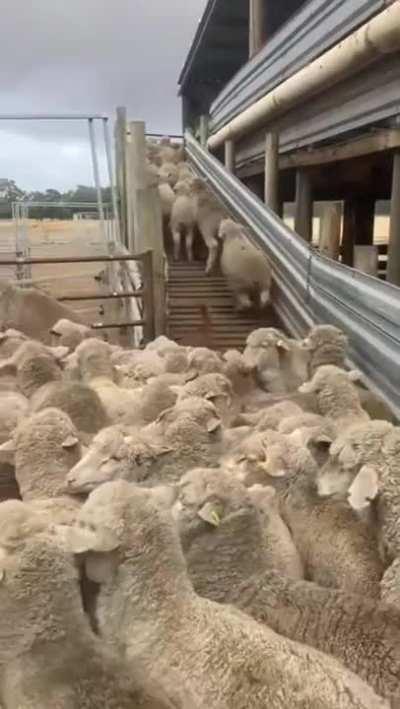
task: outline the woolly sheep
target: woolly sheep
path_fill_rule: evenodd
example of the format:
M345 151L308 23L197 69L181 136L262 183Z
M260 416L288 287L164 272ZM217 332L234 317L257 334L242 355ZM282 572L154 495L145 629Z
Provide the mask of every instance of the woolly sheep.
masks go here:
M335 657L374 688L377 693L390 700L392 708L400 704L400 613L395 609L360 596L337 590L327 589L305 580L292 580L272 569L258 574L236 586L232 585L228 601L276 632L289 638L305 644Z
M284 418L283 418L278 427L278 431L283 434L291 435L292 440L296 440L302 445L309 446L310 443L317 442L322 442L329 444L333 441L336 436L336 428L333 422L329 419L321 415L304 412Z
M19 288L6 281L2 280L0 284L0 322L2 329L11 328L20 331L30 337L38 339L47 344L51 342L50 329L58 320L65 318L75 322L84 324L80 317L71 309L63 305L50 296L34 288Z
M0 365L0 372L15 375L18 388L20 392L29 398L44 385L53 381L60 381L62 377L62 372L57 359L52 351L47 347L41 343L30 340L23 343L16 351L10 359L3 361ZM62 347L61 354L68 351Z
M141 687L133 667L129 673L96 636L92 632L82 607L77 571L71 557L44 535L37 534L17 553L0 559L0 605L2 609L0 624L0 635L8 641L1 644L0 661L2 668L0 684L0 699L5 709L33 706L43 709L68 709L73 706L94 709L104 705L111 709L130 709L141 704Z
M272 279L271 268L267 257L251 243L243 227L231 220L227 219L220 222L218 235L223 243L221 258L221 270L234 294L237 310L246 310L253 307L252 295L257 297L259 306L263 309L270 303L270 295Z
M322 497L338 495L347 500L351 508L359 512L370 510L373 514L373 527L377 533L382 560L388 565L400 556L399 495L399 487L400 473L398 461L400 453L400 429L387 422L381 421L371 421L341 432L330 448L330 458L325 467L319 471L317 478L318 493Z
M158 172L161 183L165 183L169 184L173 189L178 180L178 171L176 165L173 163L168 162L163 164L160 168Z
M242 413L238 419L241 425L248 425L256 427L258 431L271 430L278 430L281 422L292 416L295 417L300 416L304 413L299 405L290 400L284 400L262 409L253 413Z
M0 548L10 553L22 548L24 544L37 533L46 531L50 535L52 525L74 525L80 505L75 499L63 497L62 498L42 499L32 500L28 503L20 500L8 500L0 503Z
M272 506L258 505L253 502L251 493L225 471L218 469L206 469L196 468L185 474L178 483L178 498L172 511L177 524L190 578L197 594L215 601L224 602L232 588L260 569L277 567L284 573L302 578L301 563L292 541L292 555L287 553L286 541L291 537L277 510L272 510Z
M170 219L173 205L175 201L176 196L174 191L169 183L165 182L158 185L158 189L161 201L162 212L163 218L166 221Z
M12 439L0 447L0 452L7 452L15 462L15 475L23 500L27 501L40 498L58 497L64 495L67 472L80 460L81 450L78 434L69 417L61 411L56 409L45 409L23 421L17 428Z
M195 202L197 225L202 238L208 250L208 256L205 270L206 274L210 274L216 267L219 247L218 240L218 231L221 221L225 218L226 214L213 196L208 190L204 182L200 178L195 178L192 182L192 192Z
M0 394L0 445L8 441L13 432L19 423L28 415L29 403L25 396L17 392L5 391Z
M104 407L98 395L91 387L87 386L80 382L67 381L51 382L43 386L31 397L30 408L31 413L35 413L47 408L55 408L64 411L69 417L78 430L83 433L92 434L97 432L109 424L108 418Z
M186 162L182 162L178 164L178 176L179 180L184 180L188 179L192 180L194 178L194 174L189 166Z
M367 685L332 658L280 636L229 607L201 598L195 594L189 580L176 529L169 510L164 509L172 503L168 491L143 489L120 481L103 485L92 493L81 512L80 523L69 535L70 548L77 553L90 552L86 566L87 573L101 582L98 610L100 631L126 659L127 663L140 671L148 684L154 679L160 683L167 699L174 705L204 709L238 709L245 706L278 708L289 702L291 707L337 709L377 707L387 706ZM304 677L311 677L312 681L304 682ZM163 630L160 644L160 626Z
M181 401L187 398L196 397L201 397L214 403L218 414L224 423L228 423L235 417L235 410L233 398L233 391L231 383L224 375L217 373L203 375L187 383L179 392L178 400Z
M315 394L320 414L332 419L339 431L343 429L369 420L369 416L362 407L358 391L353 382L359 378L359 371L348 372L332 365L324 365L317 369L312 379L301 386L298 391L308 394Z
M329 325L317 325L312 327L304 341L303 341L310 354L309 367L309 376L312 378L320 366L331 365L344 369L345 367L346 350L348 345L348 338L339 328Z
M345 589L353 593L360 593L373 597L379 596L379 584L383 571L383 566L379 557L374 534L367 523L359 519L340 501L319 498L316 486L317 466L310 452L287 436L274 431L267 431L263 433L256 433L246 439L227 455L222 457L221 464L229 470L249 487L254 484L271 485L277 490L282 517L290 530L306 570L306 577L324 586Z
M181 236L183 233L185 238L187 261L192 262L194 258L193 255L194 231L196 220L195 205L191 193L190 184L186 181L180 181L174 186L176 197L171 210L171 218L170 223L174 247L173 252L175 261L179 260L181 249Z
M50 333L53 337L52 344L64 346L68 347L71 351L75 350L82 340L93 335L90 327L64 319L60 319L51 328Z
M23 343L28 339L26 335L19 331L12 329L8 329L4 332L0 332L0 358L5 359L10 358Z
M101 431L93 440L87 452L68 474L67 479L68 490L72 494L86 494L105 482L120 479L152 485L157 484L160 480L174 482L187 470L197 465L216 464L220 453L220 443L219 432L221 423L212 403L201 399L189 398L160 414L159 420L132 435L121 427L115 426Z
M286 336L281 331L274 328L259 328L251 333L247 338L244 353L244 358L248 365L254 368L257 374L257 381L263 389L272 393L285 393L287 388L281 371L281 356L283 351L287 351L289 347Z

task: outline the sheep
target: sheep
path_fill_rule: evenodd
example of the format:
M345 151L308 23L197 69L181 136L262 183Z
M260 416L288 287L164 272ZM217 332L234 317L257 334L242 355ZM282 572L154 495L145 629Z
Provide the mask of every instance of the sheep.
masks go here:
M270 303L272 276L270 264L266 256L252 244L244 228L229 218L220 222L218 236L223 243L221 258L221 270L227 281L229 286L233 293L237 311L247 310L253 307L252 297L255 296L261 309L263 309Z
M17 392L5 391L0 394L0 445L8 441L14 430L23 419L28 416L29 402L27 398Z
M62 498L42 499L31 500L30 502L24 502L20 500L8 500L0 503L0 548L10 554L22 548L25 543L37 533L46 531L51 534L52 525L74 525L80 505L76 499L63 497Z
M339 328L329 325L317 325L312 327L307 336L303 342L310 354L309 367L309 377L312 378L320 366L329 365L333 365L344 370L345 366L346 350L348 346L348 338Z
M175 201L176 197L175 193L171 186L168 182L158 184L158 189L161 201L162 213L164 222L168 223L170 219L173 205Z
M2 280L0 284L0 324L3 329L13 328L32 338L36 338L47 344L51 342L50 330L57 321L63 318L79 323L84 324L82 320L74 311L60 303L50 296L34 288L19 288L6 281Z
M215 601L224 602L231 588L263 568L277 568L295 578L303 578L301 563L287 529L273 505L261 503L254 490L247 490L227 472L219 469L197 468L185 474L177 484L178 498L172 511L177 524L190 578L197 594Z
M192 192L195 203L197 225L202 238L208 250L208 256L205 271L207 275L211 274L215 269L217 262L219 245L218 240L218 231L220 223L226 216L225 212L213 196L208 190L204 182L200 178L195 178L192 182Z
M212 403L201 399L189 398L165 411L156 421L134 434L120 426L113 426L100 432L93 440L87 452L77 464L72 468L67 476L68 491L72 494L86 494L105 482L120 479L151 485L157 484L160 480L174 482L180 479L181 475L194 466L216 464L220 454L220 421Z
M277 490L282 518L290 530L306 571L306 577L323 586L346 589L350 592L364 594L374 598L379 597L379 584L384 568L378 553L374 532L366 522L360 519L344 504L337 500L321 499L317 491L318 469L310 452L289 437L274 431L267 431L249 436L232 451L221 457L221 466L226 468L247 486L255 484L271 485Z
M53 337L53 345L59 345L68 347L71 351L75 350L82 340L92 336L92 331L90 327L64 319L60 319L51 328L50 333Z
M259 328L248 336L244 353L245 360L256 369L258 382L262 388L271 393L278 394L296 391L300 385L308 380L308 366L309 354L307 349L301 342L288 338L281 330L274 328Z
M176 184L178 180L178 171L176 165L173 163L168 162L163 164L159 169L158 173L160 182L163 183L167 183L173 188Z
M109 424L105 408L96 391L80 382L66 381L47 383L32 395L30 406L30 412L35 413L47 408L56 408L65 412L79 431L83 433L94 434Z
M332 658L280 636L230 607L196 596L188 576L176 529L170 511L171 493L164 489L145 489L121 481L103 485L92 493L80 512L80 525L71 530L66 543L76 553L87 553L86 573L101 582L98 610L100 631L128 662L144 675L146 683L159 682L167 699L174 705L199 709L237 709L242 706L279 708L283 706L334 709L388 706L367 685ZM304 682L305 676L312 677L312 682Z
M29 338L23 333L13 329L8 329L4 332L0 332L0 359L6 359L10 358L23 343Z
M325 467L319 471L317 478L318 495L323 498L335 495L347 500L351 508L357 512L371 511L372 517L369 521L373 530L377 533L379 550L383 562L387 566L400 557L399 496L399 485L400 475L398 461L400 450L400 436L399 429L388 422L382 421L371 421L343 431L330 447L330 458Z
M318 368L310 381L300 386L299 391L306 394L315 394L319 410L322 415L331 418L339 431L343 429L369 420L369 416L362 407L359 395L354 383L360 376L358 371L347 372L333 365L325 365Z
M308 581L291 579L274 570L258 573L237 586L233 585L227 600L259 622L264 623L274 631L291 639L305 644L335 657L374 688L377 693L391 701L391 707L400 706L400 613L387 605L359 596L338 590L327 589Z
M258 431L269 430L278 430L280 423L290 417L295 417L300 416L304 413L301 407L295 402L289 399L285 399L276 403L271 402L270 406L261 408L258 411L252 412L241 413L235 421L235 425L246 425L256 427Z
M58 361L51 350L41 343L29 340L21 345L15 352L11 358L3 361L0 365L0 373L11 374L16 376L16 381L19 391L29 399L41 386L53 381L60 381L62 378L62 371ZM66 350L62 349L62 355Z
M65 493L66 473L79 461L81 454L81 448L78 433L67 415L58 409L46 409L22 421L16 429L11 440L0 446L0 452L6 452L15 463L15 475L23 501L29 501L35 499L57 497L61 496Z
M224 423L228 423L235 417L237 405L235 405L232 386L230 382L224 375L217 373L208 374L202 375L192 381L189 381L179 392L178 399L182 400L193 397L201 397L214 403L218 413Z
M193 262L193 254L194 232L196 221L196 215L194 202L191 193L190 183L184 181L179 181L175 186L176 197L171 210L171 217L170 224L174 246L173 253L175 262L179 260L181 248L181 235L183 232L185 236L186 252L188 262Z
M332 443L336 435L336 428L332 420L320 415L306 412L302 412L282 419L278 426L278 431L283 434L290 435L293 440L297 440L300 444L308 446L310 443L319 442Z
M185 162L181 162L177 164L178 170L178 177L179 181L181 180L185 180L189 179L190 180L194 179L194 175L189 165Z
M83 707L94 709L104 705L116 709L130 709L139 705L142 697L141 685L133 667L128 672L94 634L83 611L78 581L78 574L71 556L50 540L47 535L36 534L32 539L28 540L20 551L0 558L0 603L2 610L0 622L0 636L8 640L0 645L0 662L2 669L0 683L0 699L5 709L19 709L23 707L40 707L44 709Z
M188 368L197 376L208 374L213 374L217 373L222 374L224 369L223 361L218 353L205 347L194 347L189 349L188 356Z

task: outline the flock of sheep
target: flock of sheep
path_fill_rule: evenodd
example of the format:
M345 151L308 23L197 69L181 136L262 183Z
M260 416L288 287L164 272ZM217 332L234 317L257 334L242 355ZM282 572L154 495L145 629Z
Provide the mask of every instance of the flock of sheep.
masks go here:
M178 261L182 254L182 237L185 241L187 261L192 262L194 258L193 248L197 231L209 252L206 264L206 273L211 274L217 266L220 251L220 267L235 297L237 310L248 310L255 304L264 309L270 301L271 271L268 260L261 251L252 244L244 227L229 218L227 213L213 195L203 180L195 176L185 159L182 147L173 145L167 137L159 143L147 141L147 165L150 177L158 184L165 230L171 229L174 261Z
M332 326L315 326L304 340L292 340L279 330L263 327L250 334L244 352L228 351L223 355L207 349L180 346L163 336L139 350L123 349L92 337L90 329L64 319L52 326L52 347L12 329L0 335L0 480L5 500L0 505L0 709L167 709L374 709L400 706L400 431L383 403L357 383L357 373L345 369L347 338Z

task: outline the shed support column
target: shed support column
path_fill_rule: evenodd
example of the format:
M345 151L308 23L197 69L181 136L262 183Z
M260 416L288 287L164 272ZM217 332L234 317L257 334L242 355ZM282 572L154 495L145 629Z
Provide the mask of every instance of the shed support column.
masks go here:
M312 222L313 210L312 189L310 176L308 172L304 170L298 170L296 176L296 191L295 214L295 230L306 242L311 242L312 236Z
M207 147L208 133L208 116L204 114L200 116L200 142L201 146L205 148Z
M400 153L399 151L394 154L393 165L392 190L391 201L390 228L388 253L387 276L387 281L400 287Z
M250 58L257 54L263 46L265 38L264 27L264 0L249 0L249 54Z
M346 265L353 266L354 262L354 247L356 244L361 245L372 245L374 232L374 217L375 203L374 199L367 196L358 196L345 199L344 212L342 250L342 262Z
M273 132L267 134L266 138L265 159L265 191L264 200L266 205L276 213L280 214L279 189L279 137L277 133Z
M325 205L324 205L321 216L320 227L319 247L321 254L326 256L335 260L339 260L340 248L341 226L341 205L338 203L330 203Z
M227 140L225 143L225 165L226 169L233 173L235 172L235 143L231 140Z

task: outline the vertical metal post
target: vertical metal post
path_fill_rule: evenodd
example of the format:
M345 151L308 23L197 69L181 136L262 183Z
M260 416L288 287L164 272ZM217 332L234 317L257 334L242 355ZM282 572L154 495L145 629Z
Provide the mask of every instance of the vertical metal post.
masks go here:
M311 242L312 238L312 228L313 206L311 181L309 173L305 170L299 169L296 175L296 193L295 216L295 230L306 242Z
M249 4L249 55L251 59L263 46L265 37L264 28L265 19L264 16L265 11L264 6L264 0L248 0Z
M207 146L208 134L208 116L204 114L203 113L200 117L200 145L204 148L208 147Z
M104 219L104 212L103 203L100 180L100 175L97 155L95 133L94 129L93 118L89 118L88 121L89 135L91 151L94 180L96 189L98 209L99 217L104 238L106 239L106 235Z
M116 241L120 242L119 216L118 211L117 197L114 176L112 157L110 138L108 127L108 118L103 118L103 123L104 139L108 174L111 194L112 206L112 214L114 222L116 234Z
M146 344L155 338L155 321L154 298L153 282L154 276L153 253L152 251L147 251L142 258L142 280L143 296L142 300L143 306L143 318L145 321L143 333Z

